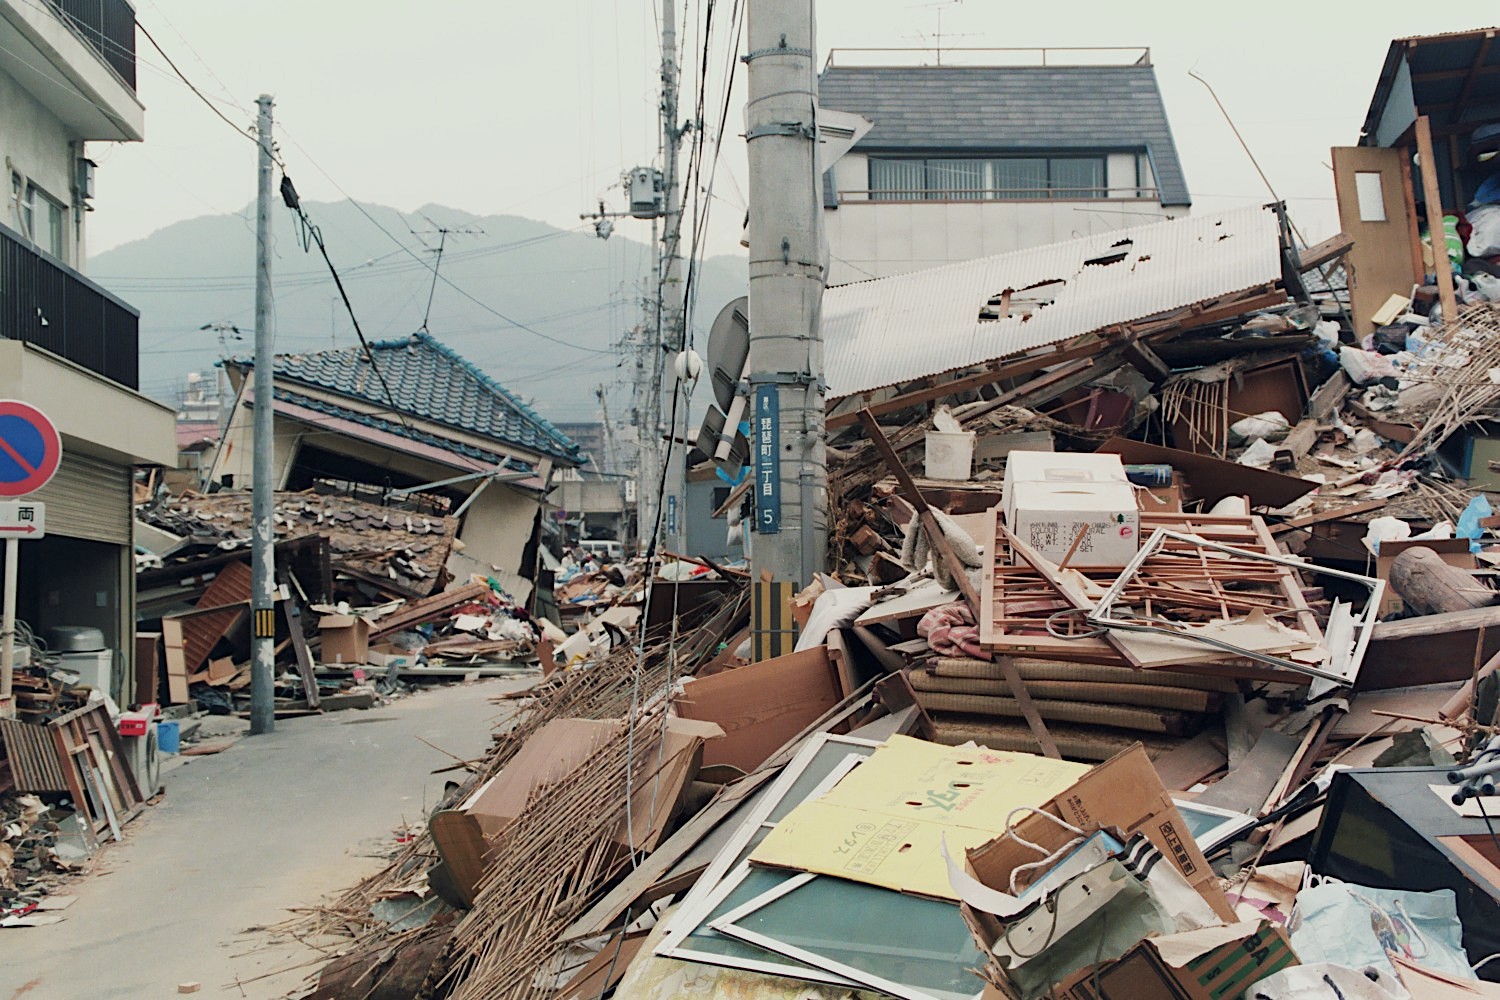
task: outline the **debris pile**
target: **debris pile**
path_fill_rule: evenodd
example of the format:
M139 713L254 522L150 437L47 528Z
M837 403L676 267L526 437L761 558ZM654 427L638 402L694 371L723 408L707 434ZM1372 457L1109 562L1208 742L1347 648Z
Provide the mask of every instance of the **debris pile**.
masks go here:
M1494 840L1500 692L1500 525L1475 482L1488 417L1499 417L1500 311L1473 301L1452 322L1403 303L1371 339L1354 336L1334 262L1351 246L1347 237L1296 253L1266 220L1245 212L1226 223L1252 285L1182 268L1202 297L1079 304L1151 270L1142 241L1081 265L1089 280L1017 312L1018 292L997 293L971 343L1005 347L940 371L921 349L902 359L831 352L829 457L830 566L802 591L703 562L710 580L689 580L690 562L563 570L558 599L594 615L565 641L538 643L546 672L524 713L384 871L303 923L339 951L312 995L519 998L807 997L809 988L855 997L1118 1000L1388 996L1485 995L1500 945L1500 841ZM873 347L900 312L861 309L884 292L841 289L824 301L829 340ZM905 382L877 384L901 359L912 368ZM710 601L682 599L697 585L717 588ZM754 502L745 486L721 510Z

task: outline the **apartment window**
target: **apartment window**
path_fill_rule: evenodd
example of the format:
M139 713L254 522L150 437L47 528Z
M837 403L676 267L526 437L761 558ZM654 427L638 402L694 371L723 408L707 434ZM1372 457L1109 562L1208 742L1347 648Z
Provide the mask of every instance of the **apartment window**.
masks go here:
M869 188L871 200L909 201L914 200L963 200L1068 199L1102 198L1107 196L1105 156L996 156L987 157L895 158L869 158Z
M36 185L27 181L18 172L11 172L11 194L17 217L16 221L21 233L41 249L60 260L65 260L66 234L66 207Z

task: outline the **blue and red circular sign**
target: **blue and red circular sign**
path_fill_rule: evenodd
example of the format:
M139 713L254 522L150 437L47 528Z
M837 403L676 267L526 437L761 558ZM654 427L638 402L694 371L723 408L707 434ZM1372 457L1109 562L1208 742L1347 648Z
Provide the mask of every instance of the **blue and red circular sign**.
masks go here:
M50 419L34 406L18 400L0 400L0 497L21 497L36 491L51 479L60 465L62 454L60 436Z

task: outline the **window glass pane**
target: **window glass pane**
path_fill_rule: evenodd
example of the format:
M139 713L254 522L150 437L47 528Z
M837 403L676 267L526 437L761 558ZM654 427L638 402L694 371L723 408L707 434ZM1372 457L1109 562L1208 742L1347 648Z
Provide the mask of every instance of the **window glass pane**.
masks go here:
M984 160L970 159L928 159L926 176L929 198L936 200L978 200L985 196Z
M1058 196L1067 199L1104 197L1105 179L1104 162L1102 158L1055 158L1050 161L1051 171L1051 188Z
M913 200L926 198L925 160L888 160L871 158L869 162L871 200Z
M955 904L918 897L830 877L818 877L736 921L735 926L885 980L910 986L936 997L970 998L984 986L969 970L981 966L983 959Z
M45 199L47 207L47 218L48 224L43 245L52 255L60 260L64 260L64 219L65 213L61 205L53 202L49 199Z
M1047 176L1047 161L1043 158L1005 158L990 161L992 178L989 186L992 190L992 197L1004 199L1027 198L1046 198Z
M1355 172L1355 182L1359 219L1363 222L1387 222L1381 173L1375 172L1361 172Z

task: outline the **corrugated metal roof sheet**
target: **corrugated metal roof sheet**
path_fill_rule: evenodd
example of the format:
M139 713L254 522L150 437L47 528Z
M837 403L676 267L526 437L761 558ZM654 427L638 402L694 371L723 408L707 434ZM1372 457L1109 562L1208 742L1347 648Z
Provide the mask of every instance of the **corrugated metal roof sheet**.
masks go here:
M829 398L837 398L1022 353L1115 325L1280 280L1281 270L1277 216L1270 207L1256 207L1120 230L1068 242L827 289L823 300L822 324ZM981 311L1007 289L1013 290L1012 303L1052 298L1025 317L1013 314L1004 319L981 320Z

